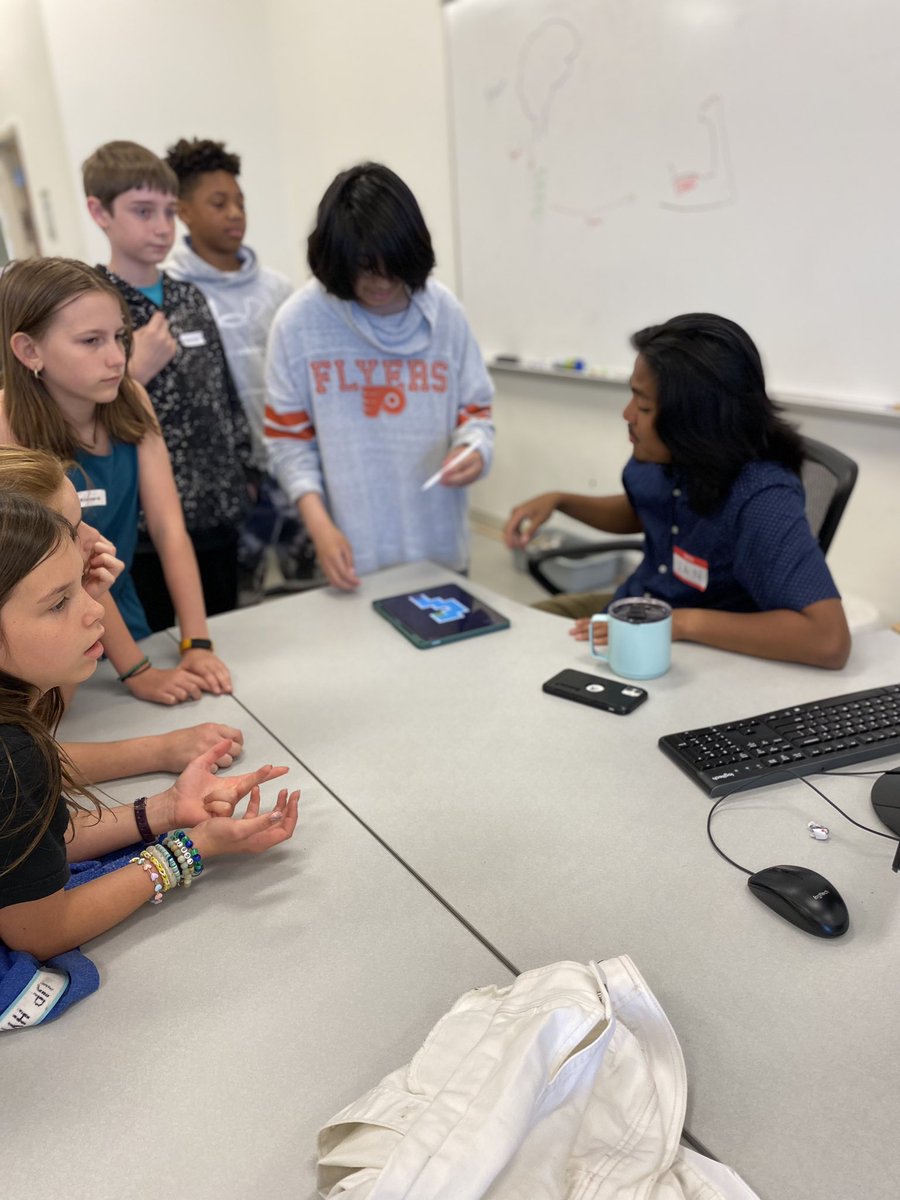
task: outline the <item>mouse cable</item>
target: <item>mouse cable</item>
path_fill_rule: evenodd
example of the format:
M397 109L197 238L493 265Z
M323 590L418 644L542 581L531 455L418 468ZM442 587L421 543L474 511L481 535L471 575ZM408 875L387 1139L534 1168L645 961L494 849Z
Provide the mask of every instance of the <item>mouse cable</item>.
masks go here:
M835 769L826 769L816 773L824 776L839 777L861 777L882 776L886 774L900 774L900 768L883 768L878 770L868 771L843 771Z
M734 792L723 794L714 802L709 811L707 821L707 833L709 841L717 853L730 864L747 875L751 877L754 873L733 860L720 848L712 834L711 827L712 818L717 808L724 800L728 799L737 794Z
M794 778L803 782L814 791L848 821L859 828L896 843L897 849L891 868L895 872L900 872L900 838L880 830L876 830L857 821L842 809L805 776L792 772ZM714 838L711 827L713 816L720 804L739 793L733 792L724 794L715 801L709 811L707 821L707 836L715 851L732 866L749 876L754 873L731 858L723 851ZM884 772L853 772L845 774L883 774Z
M861 829L894 842L900 842L900 838L895 835L867 826L856 820L843 810L806 776L795 775L822 798L842 816L852 824Z
M795 775L829 804L843 817L856 827L886 839L896 844L896 849L892 864L892 870L896 873L900 872L900 838L893 834L886 833L880 830L876 830L857 821L846 813L806 776ZM855 774L870 774L868 773L851 773Z

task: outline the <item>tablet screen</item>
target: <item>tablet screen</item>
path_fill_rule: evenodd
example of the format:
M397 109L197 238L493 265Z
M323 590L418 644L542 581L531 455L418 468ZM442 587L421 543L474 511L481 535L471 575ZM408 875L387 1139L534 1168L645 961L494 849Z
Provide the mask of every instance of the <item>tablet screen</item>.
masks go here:
M448 583L442 585L376 601L373 606L402 632L417 644L437 645L444 642L508 627L510 621L457 585Z

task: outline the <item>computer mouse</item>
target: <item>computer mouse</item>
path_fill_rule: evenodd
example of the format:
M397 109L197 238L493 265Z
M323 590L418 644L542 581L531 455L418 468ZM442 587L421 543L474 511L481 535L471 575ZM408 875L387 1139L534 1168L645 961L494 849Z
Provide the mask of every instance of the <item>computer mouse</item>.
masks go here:
M884 773L874 784L871 793L871 802L875 811L882 822L895 834L900 838L900 769L893 769Z
M815 870L795 865L778 865L761 870L748 878L748 886L755 896L775 912L805 932L824 938L833 938L842 935L849 927L849 914L844 901L834 886Z

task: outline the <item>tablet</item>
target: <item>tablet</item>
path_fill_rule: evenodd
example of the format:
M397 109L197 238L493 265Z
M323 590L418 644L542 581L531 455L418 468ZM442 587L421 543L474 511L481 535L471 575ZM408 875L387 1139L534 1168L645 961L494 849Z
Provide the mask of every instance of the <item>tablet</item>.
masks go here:
M446 584L375 601L372 607L417 647L425 649L487 633L509 628L509 620L454 583Z

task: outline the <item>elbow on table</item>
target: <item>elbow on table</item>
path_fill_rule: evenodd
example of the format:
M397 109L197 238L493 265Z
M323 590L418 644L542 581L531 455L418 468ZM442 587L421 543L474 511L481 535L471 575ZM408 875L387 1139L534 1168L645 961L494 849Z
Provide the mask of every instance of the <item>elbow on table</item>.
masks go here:
M852 641L841 601L824 601L828 606L827 615L820 613L813 639L814 656L810 663L826 669L839 670L845 666L849 657ZM821 620L821 616L826 616L826 620Z
M842 669L847 663L851 648L851 636L846 626L841 633L823 640L819 647L819 655L815 664L823 668L837 670Z

